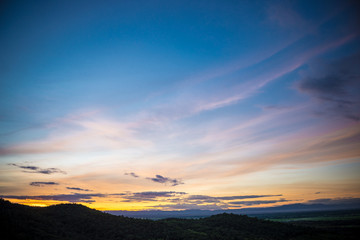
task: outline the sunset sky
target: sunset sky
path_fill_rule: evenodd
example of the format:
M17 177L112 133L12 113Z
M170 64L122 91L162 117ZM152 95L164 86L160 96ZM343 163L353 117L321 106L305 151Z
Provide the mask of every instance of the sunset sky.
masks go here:
M248 207L265 207L296 203L338 203L360 198L360 7L355 1L186 1L63 1L5 1L0 5L0 196L13 202L37 206L44 206L60 203L80 203L99 210L133 210L234 209Z

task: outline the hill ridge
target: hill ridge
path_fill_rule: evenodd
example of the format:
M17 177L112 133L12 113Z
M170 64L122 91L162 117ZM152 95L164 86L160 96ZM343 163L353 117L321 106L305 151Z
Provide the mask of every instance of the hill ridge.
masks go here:
M5 239L19 240L26 239L54 239L58 240L107 239L136 239L159 240L171 239L175 240L186 239L195 239L199 240L206 239L261 239L266 240L279 239L311 239L309 236L318 234L317 230L309 228L294 226L289 224L272 222L249 217L244 215L231 214L225 213L199 219L183 219L173 218L154 221L155 220L138 219L108 214L79 204L63 204L55 205L43 208L39 207L34 207L11 203L5 200L0 200L0 220L1 232Z

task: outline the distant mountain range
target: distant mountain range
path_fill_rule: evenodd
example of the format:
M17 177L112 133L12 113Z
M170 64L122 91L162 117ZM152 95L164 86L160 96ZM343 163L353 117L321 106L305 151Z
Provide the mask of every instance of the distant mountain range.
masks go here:
M292 212L299 212L322 211L344 210L353 209L360 209L360 203L356 202L349 204L304 204L299 203L297 204L291 204L273 207L261 208L250 208L218 210L194 210L172 211L149 210L143 211L104 211L107 213L129 217L139 218L154 219L159 219L175 217L176 218L193 218L206 217L218 214L226 213L231 214L243 214L251 216L255 216L258 214L279 213Z

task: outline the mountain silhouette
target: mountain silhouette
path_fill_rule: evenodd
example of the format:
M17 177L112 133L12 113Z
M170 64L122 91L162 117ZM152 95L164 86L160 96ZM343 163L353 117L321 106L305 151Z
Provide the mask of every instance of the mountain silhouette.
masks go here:
M18 204L14 204L6 200L0 199L0 221L1 239L21 240L25 239L30 240L49 240L53 239L60 240L84 240L95 239L108 240L117 239L125 240L129 239L164 240L192 239L196 240L221 239L227 240L244 239L272 240L273 239L304 239L308 240L313 239L321 239L324 233L314 228L295 226L290 224L273 222L250 217L243 215L230 214L226 213L215 215L209 217L197 219L188 219L170 218L156 221L143 219L139 219L113 215L89 208L79 204L62 204L45 207L32 207ZM325 238L328 239L338 239L336 238Z

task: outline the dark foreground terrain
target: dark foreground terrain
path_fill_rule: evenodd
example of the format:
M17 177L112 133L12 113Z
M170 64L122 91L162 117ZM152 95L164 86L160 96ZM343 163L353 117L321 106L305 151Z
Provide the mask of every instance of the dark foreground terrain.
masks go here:
M0 223L1 239L25 239L48 240L55 239L60 240L95 239L108 240L117 239L121 240L130 239L163 240L190 239L256 239L260 240L281 239L307 240L316 239L356 239L359 228L351 224L347 227L338 229L320 228L313 227L306 224L300 225L262 220L241 215L229 214L220 214L205 218L197 219L165 219L156 221L115 216L95 210L76 204L61 204L44 208L24 206L0 199Z

